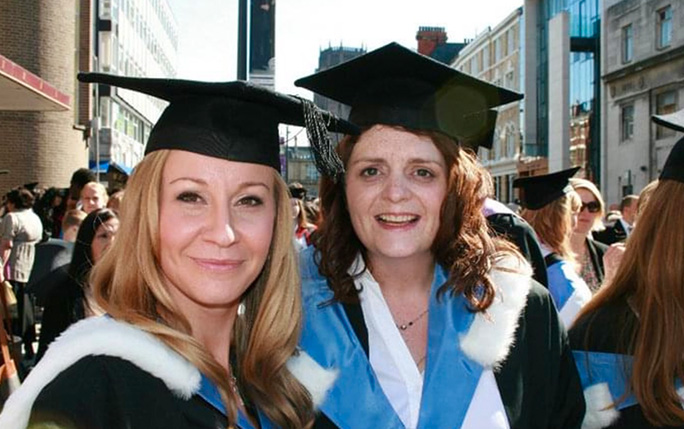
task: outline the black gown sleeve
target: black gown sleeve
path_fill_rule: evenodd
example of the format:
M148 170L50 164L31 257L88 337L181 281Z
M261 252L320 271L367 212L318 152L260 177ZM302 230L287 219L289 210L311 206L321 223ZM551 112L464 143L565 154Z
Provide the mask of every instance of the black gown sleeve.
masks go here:
M513 214L507 213L497 213L487 217L488 224L493 231L512 242L531 265L534 271L533 278L543 286L548 287L548 279L544 259L537 236L532 227L523 219Z
M495 374L501 395L511 423L511 429L579 429L583 420L585 405L580 381L568 341L566 332L560 321L556 310L548 291L534 281L524 310L520 318L515 340L512 350L501 368Z
M176 397L161 380L142 370L130 362L115 357L101 356L89 356L80 360L60 374L41 391L32 408L29 428L56 427L62 429L112 429L125 428L129 429L158 428L174 429L189 428L226 428L227 422L223 416L202 400L196 397L186 400Z

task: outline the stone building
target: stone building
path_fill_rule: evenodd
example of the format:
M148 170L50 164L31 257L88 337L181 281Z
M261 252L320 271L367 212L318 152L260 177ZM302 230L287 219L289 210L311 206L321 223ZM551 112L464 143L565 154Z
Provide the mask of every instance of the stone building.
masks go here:
M87 166L87 147L82 126L79 121L76 76L78 53L74 47L77 28L74 17L80 13L81 1L71 0L58 1L50 0L2 0L0 6L0 54L9 61L3 61L4 65L16 70L24 70L29 73L17 73L16 79L6 78L14 73L9 72L1 80L3 89L6 81L19 91L32 87L31 93L40 98L52 98L51 106L40 107L17 103L14 108L5 105L0 113L0 169L10 170L7 174L0 175L0 192L4 193L13 187L30 182L38 182L43 186L68 187L71 173L78 168ZM4 94L1 90L0 95L6 101Z
M603 175L602 180L604 196L609 203L619 202L624 195L638 192L650 181L657 178L671 147L681 135L665 128L654 125L650 120L651 115L673 112L684 107L684 2L677 0L604 0L604 13L602 77L604 86L603 109L603 139L605 143Z
M510 14L500 23L483 31L461 50L453 63L452 67L481 79L517 92L522 92L521 67L521 38L523 33L522 8L518 8ZM521 117L521 102L513 102L499 108L492 150L480 148L479 156L483 164L492 174L497 199L505 203L513 202L515 199L512 186L513 181L517 175L517 167L522 148Z

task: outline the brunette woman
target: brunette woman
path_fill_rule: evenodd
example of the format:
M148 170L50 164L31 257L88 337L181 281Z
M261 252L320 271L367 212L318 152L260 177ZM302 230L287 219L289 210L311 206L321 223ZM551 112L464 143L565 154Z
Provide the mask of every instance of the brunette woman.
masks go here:
M314 427L365 428L578 428L584 407L566 337L548 292L531 278L531 269L511 244L490 237L482 207L491 189L490 176L458 142L489 131L481 120L481 110L518 100L521 96L473 78L398 45L391 44L338 66L300 80L296 84L351 106L350 120L363 128L360 137L348 136L337 147L346 174L323 177L320 189L322 220L315 248L301 254L305 315L301 347L323 366L340 371L322 407Z
M88 316L96 314L97 310L92 307L92 293L88 286L88 277L94 264L99 261L113 241L119 227L119 221L117 215L110 209L98 209L91 212L84 220L79 228L73 251L71 262L67 270L68 275L54 287L45 302L39 340L39 345L36 360L40 360L51 343L72 324Z

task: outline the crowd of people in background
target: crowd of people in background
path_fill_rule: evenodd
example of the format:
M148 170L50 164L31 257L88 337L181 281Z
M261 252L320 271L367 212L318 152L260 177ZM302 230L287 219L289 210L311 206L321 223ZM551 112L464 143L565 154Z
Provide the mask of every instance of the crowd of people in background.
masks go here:
M675 143L658 180L610 205L594 182L578 177L579 167L514 180L520 198L507 206L494 199L492 178L476 157L478 147L491 145L494 109L523 96L478 80L393 43L351 61L296 81L297 85L351 106L350 122L339 119L305 101L242 82L214 83L81 74L80 81L113 85L169 100L127 189L107 189L87 168L75 171L69 188L42 189L33 182L6 193L0 223L1 282L8 281L18 300L8 328L22 347L22 377L40 374L0 415L0 423L51 425L67 415L74 427L188 427L191 420L199 427L337 427L586 428L684 428L684 217L684 138ZM321 179L319 200L297 181L286 185L279 173L279 122L307 127ZM684 111L654 121L684 133ZM334 151L326 131L345 133ZM462 102L464 86L480 110ZM160 408L140 407L152 397ZM72 361L57 364L63 351ZM84 373L89 382L72 386Z
M2 257L2 279L9 281L17 300L16 309L11 309L12 321L9 327L16 347L20 347L23 352L20 368L22 376L27 374L44 353L49 344L70 324L88 315L87 286L89 268L96 262L114 237L118 226L110 226L117 218L117 208L124 190L114 189L109 192L103 184L98 182L96 173L83 167L72 174L69 188L41 188L38 183L26 184L11 190L4 196L0 214L0 222Z

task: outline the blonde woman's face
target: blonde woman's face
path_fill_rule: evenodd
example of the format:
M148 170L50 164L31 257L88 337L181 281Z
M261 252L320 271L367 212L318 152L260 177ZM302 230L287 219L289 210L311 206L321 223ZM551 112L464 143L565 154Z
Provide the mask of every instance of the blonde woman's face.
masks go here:
M577 217L577 223L574 229L578 234L587 234L592 228L596 219L600 214L599 212L591 212L598 203L596 199L592 193L585 189L580 188L576 190L582 202L582 207Z
M274 176L271 168L266 166L225 160L182 151L171 151L164 167L161 187L159 221L161 267L171 295L187 316L212 308L236 308L242 295L260 273L266 260L272 239L276 210L274 194Z

